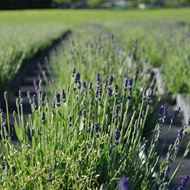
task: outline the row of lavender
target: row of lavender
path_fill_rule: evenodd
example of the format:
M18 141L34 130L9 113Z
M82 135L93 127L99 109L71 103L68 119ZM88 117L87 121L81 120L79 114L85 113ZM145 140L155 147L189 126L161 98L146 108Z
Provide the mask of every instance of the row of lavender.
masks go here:
M126 44L124 48L128 45L130 45L131 41L137 40L139 49L138 47L137 54L144 54L145 57L147 57L147 63L153 67L159 68L164 75L163 80L164 78L165 85L168 91L174 94L177 93L189 93L190 87L188 81L190 73L189 72L189 66L190 56L189 52L190 46L190 29L188 24L183 24L172 21L164 20L166 21L158 21L137 22L133 22L111 23L109 27L116 33L117 37ZM116 32L119 27L120 32Z
M114 31L119 27L121 32L117 33L117 37L122 41L129 45L133 40L138 40L138 47L137 54L142 54L147 57L146 64L152 67L156 77L157 85L159 94L164 97L169 94L174 95L177 101L177 105L183 108L185 122L188 123L190 115L190 99L189 94L190 90L189 81L190 51L190 29L188 24L179 22L167 21L162 21L142 22L144 23L136 22L124 22L115 24L110 24L110 28Z
M129 52L124 51L120 43L115 39L114 35L101 26L97 25L90 25L76 31L61 54L52 57L52 74L55 80L49 83L44 90L41 80L38 89L38 96L31 96L28 92L28 97L32 110L32 114L28 116L27 122L24 122L22 106L22 95L17 99L17 113L13 114L15 118L14 129L19 142L13 144L10 137L11 129L7 115L1 111L1 125L0 164L0 186L5 189L91 189L150 190L155 189L164 190L169 188L176 173L178 166L170 179L168 175L171 164L175 161L183 135L183 129L179 130L175 142L169 147L166 158L162 158L157 152L159 134L168 114L166 107L162 106L159 110L155 110L156 98L153 93L155 88L152 73L143 66L146 60L141 56L136 56L136 42L132 43ZM189 177L185 175L183 181L175 188L184 189ZM180 111L176 109L171 118L171 126ZM185 157L189 151L188 145L184 155Z

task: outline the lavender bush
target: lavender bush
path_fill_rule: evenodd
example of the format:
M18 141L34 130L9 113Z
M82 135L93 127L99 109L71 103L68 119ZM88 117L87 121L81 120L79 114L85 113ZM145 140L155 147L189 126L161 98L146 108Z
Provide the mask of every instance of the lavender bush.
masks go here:
M1 139L0 148L0 186L4 189L94 189L147 190L157 189L162 190L168 189L175 174L168 180L168 172L177 155L183 136L183 129L180 130L174 144L169 147L166 159L159 156L156 150L158 143L159 134L167 116L167 107L163 105L157 115L157 120L150 126L149 119L153 109L154 101L153 91L154 87L151 76L142 66L143 60L135 56L135 42L132 47L129 55L124 52L112 34L100 28L94 33L94 28L90 27L84 39L76 40L83 30L78 33L65 51L64 56L54 57L52 61L55 79L51 84L52 88L48 89L49 97L45 96L41 81L38 90L38 95L31 97L29 92L28 97L33 112L24 122L22 107L22 96L21 92L17 102L17 112L14 112L14 132L10 127L9 115L1 111L0 124ZM179 188L183 188L186 184L188 176L179 184ZM12 142L10 134L15 132L17 142ZM144 133L148 125L151 134ZM99 38L100 33L106 34ZM127 67L130 61L131 67Z

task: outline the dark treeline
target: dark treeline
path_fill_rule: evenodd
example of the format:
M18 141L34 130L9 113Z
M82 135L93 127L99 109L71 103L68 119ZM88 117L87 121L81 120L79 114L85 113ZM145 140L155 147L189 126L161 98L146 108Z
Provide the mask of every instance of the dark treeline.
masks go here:
M174 7L189 6L190 4L190 0L0 0L0 9L20 9L49 8L89 8L93 7L97 8L101 8L105 7L110 8L116 6L118 6L118 2L125 2L125 7L138 7L138 5L143 3L144 4L148 7Z
M45 8L50 8L52 4L52 1L50 0L0 0L0 9L24 9Z

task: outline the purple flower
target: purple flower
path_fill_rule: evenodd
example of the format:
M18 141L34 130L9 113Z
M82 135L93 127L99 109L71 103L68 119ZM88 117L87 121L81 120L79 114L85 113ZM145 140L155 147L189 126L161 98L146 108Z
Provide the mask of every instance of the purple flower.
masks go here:
M83 94L85 97L87 90L87 85L85 81L82 82L82 88Z
M131 91L132 89L133 82L132 78L128 77L127 82L128 90Z
M117 96L118 92L119 88L117 84L116 83L114 91Z
M112 87L108 87L107 89L108 95L110 98L112 96L112 92L113 92L111 88Z
M184 127L181 127L183 128L179 129L175 143L176 148L179 149L180 143L183 136L184 131Z
M127 77L124 82L123 86L123 90L126 91L128 88L128 93L129 93L127 97L128 100L132 99L131 98L132 88L133 82L132 78L128 77Z
M177 139L180 140L181 140L183 135L184 129L185 128L181 128L181 130L180 128L177 135Z
M97 85L98 87L101 82L100 74L97 74L96 79L96 80Z
M101 98L103 90L102 88L102 84L100 84L98 89L98 93Z
M98 135L99 129L99 124L96 122L93 127L93 129L96 135L97 133Z
M151 104L152 102L153 95L153 91L150 87L147 91L147 100L148 104Z
M118 145L119 144L120 134L120 130L117 128L114 134L115 144Z
M41 106L45 106L45 95L42 91L40 94L40 100Z
M34 93L33 98L33 102L34 108L36 111L38 107L38 103L36 95Z
M119 112L121 107L119 103L117 106L116 104L115 113L115 118L118 118Z
M189 179L189 176L186 175L181 181L181 183L179 185L177 190L183 190L187 183Z
M80 73L76 73L75 76L74 82L77 83L81 84L80 83Z
M103 89L102 88L102 84L101 83L97 86L96 93L96 99L100 98L102 95Z
M112 75L111 75L108 80L108 85L111 86L114 79Z
M158 120L160 124L165 122L166 117L167 119L168 111L168 107L166 105L162 105L160 108L159 115L159 119Z
M119 190L130 190L128 189L129 183L129 182L128 178L124 177L121 177L119 181Z
M56 107L60 107L61 103L61 97L60 93L57 93L56 91L55 96L55 105Z

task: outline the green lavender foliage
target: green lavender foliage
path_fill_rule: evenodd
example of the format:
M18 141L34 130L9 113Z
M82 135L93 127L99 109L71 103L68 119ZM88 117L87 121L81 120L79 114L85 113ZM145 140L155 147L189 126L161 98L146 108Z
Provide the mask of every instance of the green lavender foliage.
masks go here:
M11 25L3 24L1 25L0 34L2 40L0 42L0 71L1 69L0 78L0 89L3 90L10 80L16 73L24 61L26 61L32 57L38 52L38 53L42 50L51 45L52 41L62 35L65 29L65 28L62 24L58 24L54 23L34 23L26 24L28 23L23 24Z
M176 144L180 143L177 139L168 151L167 158L161 158L156 152L157 145L161 126L160 122L148 127L153 130L151 135L145 138L144 130L152 109L148 87L153 87L150 75L140 66L143 62L143 58L134 57L137 46L133 44L131 48L131 54L122 51L120 44L111 33L101 27L88 26L88 29L80 29L74 36L72 41L67 42L68 48L63 47L63 55L57 56L54 55L52 59L54 77L54 82L50 84L52 88L48 88L50 96L42 100L43 86L39 85L38 94L38 107L29 95L29 100L31 104L32 112L25 123L23 116L21 99L17 99L17 114L14 113L15 121L14 128L18 141L13 143L10 138L9 133L5 127L6 120L2 111L0 119L1 126L0 161L1 165L0 170L0 188L5 189L111 189L118 189L118 181L121 176L125 176L129 177L130 189L141 190L149 190L156 189L163 190L169 187L171 181L167 179L167 169L175 159L178 151ZM127 83L125 91L123 84L129 76L133 79L133 84ZM111 63L108 66L104 61L110 59ZM102 93L97 96L97 89L99 93L102 84ZM85 88L81 85L84 80L87 84ZM113 82L110 82L110 75L114 76ZM116 108L119 103L120 107L117 115ZM118 91L114 90L116 83L118 86ZM96 78L98 73L100 73L100 80ZM108 89L113 89L111 96ZM72 68L76 68L74 73L72 73ZM97 45L102 46L102 52L100 49ZM51 97L55 92L55 98ZM56 93L53 85L57 88ZM109 84L106 82L109 78Z
M139 158L139 154L147 142L143 138L143 131L145 120L141 118L142 108L145 108L148 115L149 105L145 106L147 101L146 97L142 98L142 103L139 101L139 107L134 112L130 100L124 99L121 103L121 110L117 119L115 116L115 103L119 101L119 95L110 97L104 90L102 96L96 104L95 89L88 89L85 97L83 91L72 80L70 86L66 102L62 99L60 107L57 103L55 109L46 102L44 106L40 106L36 111L32 105L33 112L25 126L22 122L22 115L15 124L15 130L20 143L13 145L9 138L2 133L3 138L1 145L1 168L0 172L1 178L1 187L7 189L21 188L28 189L37 189L41 188L50 189L93 189L103 187L103 189L116 189L119 176L125 175L130 177L131 189L150 189L158 186L157 179L150 180L154 170L150 170L158 160L150 161L155 157L155 152L148 157L144 162ZM119 127L120 133L119 144L115 144L114 133ZM98 133L94 131L94 125L97 121L99 125ZM27 131L30 131L31 137L31 142L27 135ZM128 95L120 89L119 94ZM42 121L42 113L46 115ZM5 131L2 125L1 131ZM155 148L153 145L151 151ZM76 88L73 92L73 87Z
M190 29L188 25L184 25L170 21L156 21L152 22L146 21L148 22L125 22L114 24L115 25L110 24L110 26L114 31L119 28L121 32L114 32L120 37L121 41L125 41L128 46L135 38L138 42L139 50L140 50L139 55L143 50L145 55L149 60L152 67L160 67L160 68L164 75L164 79L167 90L172 93L189 93L190 87L188 81L189 75L189 71L190 51L190 41L189 37Z
M23 124L22 113L19 117L15 115L15 123L14 127L19 142L12 143L4 128L2 118L1 119L1 135L3 138L1 142L1 165L0 172L1 180L0 182L2 189L37 189L41 188L46 189L113 189L117 189L118 179L122 176L128 176L130 179L130 189L150 189L155 188L164 189L169 186L165 173L166 168L172 163L178 151L173 144L167 159L161 159L156 152L156 148L158 141L160 124L157 124L151 138L150 145L148 145L143 132L146 120L150 110L147 97L142 95L142 97L134 110L132 101L125 98L121 103L121 109L116 119L115 112L116 102L120 102L120 94L126 97L127 93L122 90L110 97L105 89L102 94L97 103L95 88L87 89L86 95L73 80L68 87L67 100L63 99L59 102L55 99L55 107L50 105L46 99L44 106L39 106L37 110L31 102L32 110L32 114L28 119L26 124ZM121 132L118 143L115 142L115 135L117 128ZM146 148L147 150L147 157L143 158L140 153ZM99 126L98 130L93 129L96 122ZM145 117L142 117L142 110L146 111ZM28 130L31 135L31 140L28 136ZM18 102L18 111L21 105ZM159 171L155 168L160 165ZM76 88L75 92L72 88Z

